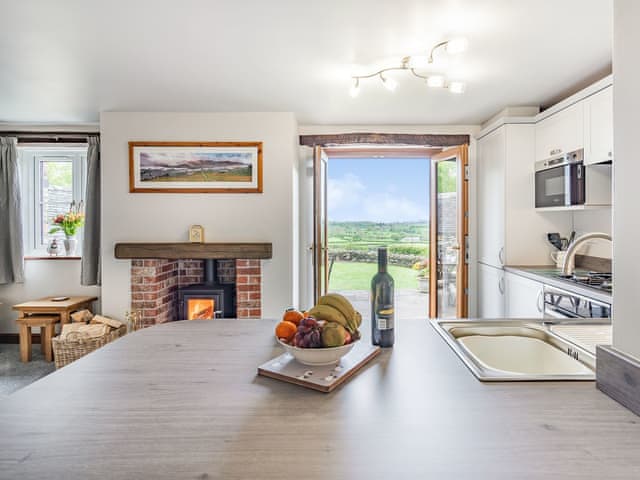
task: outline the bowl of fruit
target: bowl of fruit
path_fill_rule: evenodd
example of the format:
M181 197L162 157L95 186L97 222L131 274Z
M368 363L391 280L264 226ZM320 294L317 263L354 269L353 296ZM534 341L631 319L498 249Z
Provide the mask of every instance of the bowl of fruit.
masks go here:
M359 327L362 321L360 313L356 311L348 300L341 295L332 293L321 297L313 308L306 312L301 312L291 308L284 312L283 319L276 327L276 337L281 346L302 364L314 366L328 365L336 363L353 348L355 344L360 338Z

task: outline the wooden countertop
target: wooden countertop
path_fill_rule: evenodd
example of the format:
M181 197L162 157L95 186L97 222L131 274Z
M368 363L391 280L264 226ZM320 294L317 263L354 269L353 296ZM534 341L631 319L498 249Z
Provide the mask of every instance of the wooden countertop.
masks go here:
M281 352L271 334L275 322L264 320L218 320L169 323L130 334L0 401L0 478L95 479L372 479L546 479L551 478L614 479L640 478L640 419L595 388L594 382L516 383L480 383L425 321L403 321L398 325L396 348L384 352L358 375L332 394L324 394L256 375L256 366Z

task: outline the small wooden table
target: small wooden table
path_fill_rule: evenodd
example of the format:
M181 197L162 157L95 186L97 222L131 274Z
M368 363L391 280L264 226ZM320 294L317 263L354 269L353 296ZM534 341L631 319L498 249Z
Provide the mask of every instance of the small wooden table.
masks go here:
M70 296L67 300L61 301L52 301L51 299L56 297L46 297L38 300L26 302L19 304L13 305L13 310L19 311L19 318L35 314L60 315L61 324L65 324L70 322L70 314L78 310L91 308L93 302L99 298L92 296Z

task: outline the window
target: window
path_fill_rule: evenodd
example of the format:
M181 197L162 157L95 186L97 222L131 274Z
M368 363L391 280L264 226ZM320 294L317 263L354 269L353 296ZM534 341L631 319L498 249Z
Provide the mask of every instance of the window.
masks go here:
M25 250L25 255L45 255L48 243L54 237L61 239L65 236L61 232L49 234L53 219L59 214L68 211L72 201L79 202L84 199L87 147L19 147L22 170L23 226Z

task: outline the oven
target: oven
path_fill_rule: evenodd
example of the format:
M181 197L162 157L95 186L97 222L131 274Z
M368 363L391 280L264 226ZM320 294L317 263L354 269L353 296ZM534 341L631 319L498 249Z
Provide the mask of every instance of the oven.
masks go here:
M579 205L585 204L585 180L584 151L580 149L560 156L536 162L535 169L535 207L540 208Z
M607 303L584 296L580 294L553 287L544 284L543 291L543 313L545 318L552 319L611 319L611 305Z

